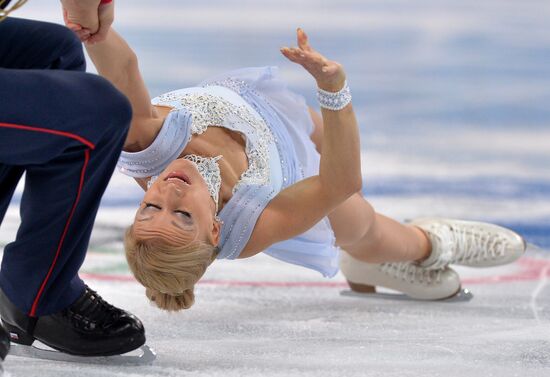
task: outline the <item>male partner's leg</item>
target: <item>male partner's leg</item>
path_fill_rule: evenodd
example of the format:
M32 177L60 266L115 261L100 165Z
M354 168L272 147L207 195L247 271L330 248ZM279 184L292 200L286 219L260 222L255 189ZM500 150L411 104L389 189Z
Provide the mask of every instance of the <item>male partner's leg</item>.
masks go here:
M25 167L26 183L21 205L22 222L15 241L5 247L0 276L0 286L15 305L32 316L40 316L56 312L68 306L83 293L84 283L76 276L84 258L98 205L114 168L126 135L131 116L129 102L105 80L97 76L78 72L0 69L0 99L0 165Z
M80 41L76 38L74 34L61 25L31 20L21 19L10 17L0 23L0 68L11 69L55 69L79 71L85 71L85 61ZM14 191L24 171L24 167L0 164L0 225L4 217ZM17 95L17 90L12 93L1 92L11 97ZM3 118L0 114L0 122Z
M404 225L392 219L377 213L370 204L363 197L361 193L356 193L337 208L328 216L335 234L337 244L357 259L372 263L393 262L419 260L428 256L431 250L431 246L425 234L419 229L413 226ZM321 153L323 132L323 124L321 116L310 108L310 113L315 126L311 139L315 144L318 152Z
M91 89L96 78L80 78L74 81L72 86L58 78L50 81L59 81L49 89L50 78L43 78L38 72L28 71L27 80L18 80L22 73L11 69L44 69L81 71L85 70L85 60L80 42L71 31L60 25L36 21L13 18L9 18L0 24L0 75L4 78L14 76L15 80L10 84L6 79L2 80L0 110L1 117L0 122L13 121L3 124L4 134L3 141L9 144L3 150L9 155L4 154L0 166L2 177L2 188L0 194L0 216L4 214L14 189L26 165L54 158L62 149L70 147L70 136L79 134L65 131L75 127L73 131L91 131L86 129L78 130L83 124L82 114L86 113L83 107L78 105L79 99L84 100L90 95L86 93L85 80ZM49 102L51 90L56 90L66 95L52 107L34 105ZM45 196L46 190L38 190L35 186L31 192L28 184L22 203L22 209L29 207L27 197L33 197L32 192ZM5 272L9 274L16 270L17 261L10 261L11 256L4 259ZM13 289L10 297L25 310L27 305L20 304L27 299ZM36 136L25 139L24 149L17 145L20 138L25 138L25 132L43 133L41 138ZM98 139L103 127L92 127L94 135L84 136L91 140ZM55 208L55 205L45 202L38 209L34 208L33 212L43 213L42 208ZM67 120L70 115L73 119L70 124L59 128L60 123ZM20 130L16 135L8 135L6 129L11 127L11 131ZM37 262L37 266L49 264L45 258ZM82 290L81 284L73 284L73 291ZM29 127L24 124L34 122L43 127ZM50 144L62 141L67 142L53 148ZM94 98L88 98L93 101L88 104L91 115ZM78 88L80 83L85 94L81 96ZM15 279L12 283L20 289L19 280ZM24 227L20 227L19 234L25 234ZM51 139L52 135L57 135L58 140ZM29 180L36 174L27 174ZM26 275L19 275L19 279L25 279ZM44 140L46 132L50 139ZM68 106L60 111L59 106ZM29 159L29 150L34 157ZM32 78L37 78L38 82L32 82ZM7 255L9 251L11 246L5 249ZM27 294L32 293L31 290L24 290ZM52 190L52 192L61 192L64 190ZM69 80L72 76L67 76L64 80ZM50 133L56 130L63 132ZM109 100L108 96L101 100ZM36 158L40 161L30 161ZM65 245L70 241L64 240ZM22 259L23 254L17 256ZM59 284L60 289L65 288Z
M61 25L31 20L21 19L10 17L0 23L0 68L11 69L56 69L78 71L84 71L86 64L80 42L71 31ZM25 170L23 166L0 165L0 224L1 224L16 186ZM17 91L6 94L10 96L17 96Z
M85 71L86 65L81 43L72 31L61 25L38 21L9 17L0 23L0 68L13 69L52 69L78 71Z
M28 89L28 98L8 99L0 105L2 120L0 127L0 162L4 165L26 167L27 179L21 205L22 222L16 241L6 246L0 277L0 285L12 301L23 310L37 316L51 313L70 305L83 291L83 283L78 279L77 272L83 260L100 198L108 182L124 140L130 118L129 106L125 98L119 94L104 80L96 76L74 72L0 70L0 79L6 87L22 86ZM22 104L33 103L33 112L21 112Z

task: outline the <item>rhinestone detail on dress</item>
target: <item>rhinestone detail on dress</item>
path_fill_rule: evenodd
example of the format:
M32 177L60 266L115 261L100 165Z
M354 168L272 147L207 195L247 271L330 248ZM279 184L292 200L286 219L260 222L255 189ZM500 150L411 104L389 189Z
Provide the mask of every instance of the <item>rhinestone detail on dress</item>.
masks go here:
M262 94L248 85L245 81L232 78L226 78L226 79L210 82L204 85L205 87L212 86L223 86L235 92L244 98L248 93L252 93L254 96L262 98L264 102L271 106L270 101ZM283 187L287 187L291 183L287 174L285 175L287 163L281 159L281 165L283 168L283 181L284 183ZM262 118L267 125L266 116L261 109L256 104L252 102L251 105ZM274 139L276 147L280 156L284 155L279 142L274 134ZM304 167L300 166L302 179L304 177L303 168Z
M248 161L248 168L241 176L238 182L233 189L233 194L243 185L263 185L268 183L270 175L269 154L269 144L274 141L273 135L264 120L256 117L243 105L236 105L218 96L205 93L192 93L184 94L168 93L159 97L160 102L176 101L188 110L193 115L191 130L193 134L202 134L210 126L224 127L245 134L254 134L258 136L254 143L247 137L245 151ZM240 126L244 126L242 130L229 126L238 122Z
M218 213L219 194L221 185L221 175L219 166L217 161L221 159L221 155L214 157L204 157L192 154L184 156L184 159L191 161L196 165L199 172L205 181L210 195L214 201L215 205L215 213Z

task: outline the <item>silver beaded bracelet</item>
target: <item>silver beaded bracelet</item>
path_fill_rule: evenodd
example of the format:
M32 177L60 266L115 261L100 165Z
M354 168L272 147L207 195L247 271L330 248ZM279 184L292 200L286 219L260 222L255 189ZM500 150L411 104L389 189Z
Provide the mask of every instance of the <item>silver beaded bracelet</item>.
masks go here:
M317 93L317 98L319 103L321 107L329 110L336 111L342 110L345 107L351 102L352 98L351 94L350 89L346 81L343 88L337 92L329 92L322 89L318 88Z

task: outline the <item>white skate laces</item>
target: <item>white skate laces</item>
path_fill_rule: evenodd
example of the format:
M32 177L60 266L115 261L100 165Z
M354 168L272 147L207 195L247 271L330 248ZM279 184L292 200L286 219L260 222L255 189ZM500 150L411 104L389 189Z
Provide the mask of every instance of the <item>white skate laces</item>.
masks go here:
M512 262L521 256L526 248L522 238L511 230L487 223L442 219L420 219L411 223L425 231L432 244L432 254L424 261L418 264L423 267L429 269L441 269L450 264L459 264L474 267L484 267L500 265Z
M471 232L471 229L463 228L452 228L447 225L435 225L432 234L434 238L440 238L439 246L441 254L440 260L447 263L473 262L484 261L490 259L495 259L503 255L505 251L505 240L495 235L482 230Z
M340 254L340 268L352 290L359 292L374 292L376 287L382 287L401 292L415 299L430 300L439 300L453 296L460 291L461 284L458 274L452 269L447 267L440 269L427 269L413 262L390 262L379 264L367 263L356 259L343 250Z
M423 229L430 240L432 247L432 251L429 257L424 261L419 264L422 266L431 269L441 269L453 262L455 256L454 251L456 244L454 240L452 231L450 230L448 226L439 226L435 231Z
M405 262L397 262L393 263L381 263L378 269L391 277L399 279L411 284L425 284L427 285L441 283L441 275L442 269L427 269L413 263Z

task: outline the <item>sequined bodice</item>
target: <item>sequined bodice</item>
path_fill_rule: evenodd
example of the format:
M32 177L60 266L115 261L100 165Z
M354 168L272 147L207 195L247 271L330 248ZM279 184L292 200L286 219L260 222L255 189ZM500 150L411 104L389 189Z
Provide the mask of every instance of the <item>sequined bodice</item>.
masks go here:
M191 133L195 135L204 133L209 126L223 127L243 134L246 139L245 151L248 161L248 168L241 176L238 182L233 189L234 194L243 184L266 184L270 178L269 149L269 144L273 142L273 135L264 120L259 116L240 98L235 98L236 94L225 88L217 89L230 92L224 97L204 92L190 92L178 91L167 93L156 98L154 103L172 106L177 110L183 108L190 112L192 117ZM231 96L233 96L232 100L226 99ZM240 99L243 103L238 103Z

